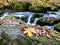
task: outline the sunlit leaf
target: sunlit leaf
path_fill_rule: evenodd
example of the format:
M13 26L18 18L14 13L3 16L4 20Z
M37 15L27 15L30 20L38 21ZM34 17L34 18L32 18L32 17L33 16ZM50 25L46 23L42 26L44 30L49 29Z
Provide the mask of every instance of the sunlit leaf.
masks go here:
M36 32L34 28L27 28L26 30L25 28L24 34L27 34L29 36L33 36L32 32L33 33L37 33Z

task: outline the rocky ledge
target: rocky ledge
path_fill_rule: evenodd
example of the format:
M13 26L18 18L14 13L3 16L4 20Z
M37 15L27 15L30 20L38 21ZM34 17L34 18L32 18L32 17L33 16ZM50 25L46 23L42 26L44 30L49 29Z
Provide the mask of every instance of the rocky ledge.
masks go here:
M19 20L12 16L6 16L5 18L1 20L0 18L0 45L59 45L60 43L60 32L59 32L52 30L41 27L43 26L37 25L32 26L28 25L21 20ZM48 40L48 41L47 42L47 40Z

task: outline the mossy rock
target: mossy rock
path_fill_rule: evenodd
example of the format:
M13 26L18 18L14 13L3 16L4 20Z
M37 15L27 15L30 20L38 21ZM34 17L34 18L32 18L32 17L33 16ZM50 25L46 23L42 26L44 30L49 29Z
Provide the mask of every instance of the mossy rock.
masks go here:
M15 18L19 20L18 21L23 25L27 24L26 23L20 19L18 19L19 18L12 16L8 15L3 19L8 19Z
M4 18L10 19L14 17L15 16L7 16Z
M25 9L25 4L24 6L23 2L10 2L10 4L13 10L18 11L24 11Z
M34 42L34 45L38 45L38 41L39 43L41 42L41 43L45 43L46 44L46 42L50 44L52 43L55 43L54 40L55 40L55 38L49 38L45 36L36 36L36 35L35 36L29 37L28 36L23 34L23 32L22 31L19 31L19 34L17 35L17 38L14 39L13 40L11 39L10 35L8 35L8 33L6 34L5 33L2 33L2 36L4 40L6 40L6 43L9 45L9 43L11 43L10 45L14 45L15 44L15 45L33 45ZM20 26L16 25L16 28L13 29L11 27L10 30L11 30L11 34L12 34L12 32L16 33L15 36L18 32L17 33L12 30L18 31L17 30L22 30L20 28L21 25ZM60 36L60 35L57 34L57 35L55 34L54 30L53 31L51 31L51 33L54 33L55 36L57 37ZM13 18L13 16L6 16L5 18L9 18L10 19L10 18ZM56 45L59 44L60 42L59 43L56 42ZM1 41L0 44L3 45ZM9 31L9 28L7 29ZM11 35L14 36L14 35ZM3 27L4 25L2 27ZM5 26L5 27L7 27ZM18 28L19 27L19 29ZM49 40L47 41L47 40ZM5 20L6 21L6 20ZM9 27L9 26L8 26ZM15 27L15 26L14 26ZM17 28L17 29L16 28ZM4 31L4 30L3 30ZM5 32L6 32L6 31ZM58 35L58 36L57 36ZM40 41L40 42L39 41ZM42 42L41 41L42 41Z
M60 23L59 23L55 25L54 29L60 32Z
M60 10L60 3L56 4L56 8L57 6Z
M29 5L29 2L10 2L10 4L11 8L15 11L26 11L24 10L28 9Z
M44 41L44 44L57 44L57 40L56 42L54 36L53 38L49 38L45 36L35 36L34 39L35 40L38 42L42 42L43 43ZM59 41L58 45L60 43Z
M54 30L51 30L50 33L53 34L54 34L54 38L56 38L60 36L60 34L55 33L58 31Z
M51 10L56 11L58 11L59 8L57 7L52 7Z
M30 5L29 8L29 10L34 12L38 12L43 11L41 10L45 7L41 5L37 6L38 5L34 6Z
M52 17L42 17L38 19L36 23L38 24L45 25L53 25L55 23L56 19Z
M35 15L34 13L32 17L34 18L38 18L43 16L43 14L41 13L35 13Z

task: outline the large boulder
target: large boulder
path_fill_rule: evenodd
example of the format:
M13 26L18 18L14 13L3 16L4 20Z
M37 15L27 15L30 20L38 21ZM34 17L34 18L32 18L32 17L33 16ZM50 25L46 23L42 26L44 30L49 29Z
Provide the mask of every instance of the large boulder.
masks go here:
M0 44L3 45L51 45L49 44L54 45L58 43L58 45L59 45L60 41L59 39L58 41L59 37L57 40L58 40L57 42L55 39L60 36L59 32L58 34L57 32L57 36L55 31L48 30L50 29L43 28L43 27L38 25L30 26L23 22L24 21L19 20L14 17L10 16L6 16L3 20L3 22L0 26ZM53 36L53 34L54 34L54 35ZM47 42L47 40L48 40L48 41Z
M12 16L7 16L3 19L3 21L2 21L3 23L0 25L0 44L5 45L7 44L7 45L29 45L31 42L33 45L32 40L29 37L26 37L21 30L22 30L22 26L25 25L24 22L20 20L17 20L15 17ZM2 40L3 39L3 40ZM1 42L2 41L2 42ZM24 42L24 43L23 43ZM28 42L28 43L27 42Z

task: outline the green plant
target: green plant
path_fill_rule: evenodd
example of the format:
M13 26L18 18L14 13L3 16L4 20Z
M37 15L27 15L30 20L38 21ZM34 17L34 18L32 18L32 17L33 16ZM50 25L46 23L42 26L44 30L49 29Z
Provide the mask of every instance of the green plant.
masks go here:
M10 19L14 17L15 16L7 16L4 18Z
M31 2L26 1L24 3L26 12L28 10L30 9L28 9L31 4L29 3Z
M5 39L8 43L11 39L10 36L7 34L3 34L3 39Z
M37 6L38 5L34 6L30 5L29 8L30 12L31 11L37 12L42 11L42 9L45 7L41 5Z
M0 3L0 8L4 7L2 3Z
M59 23L55 25L54 29L60 32L60 23Z
M25 5L26 6L23 2L10 2L10 6L11 6L13 10L18 11L25 11L25 7L26 9Z
M50 9L55 11L58 10L58 7L56 7L54 6Z

